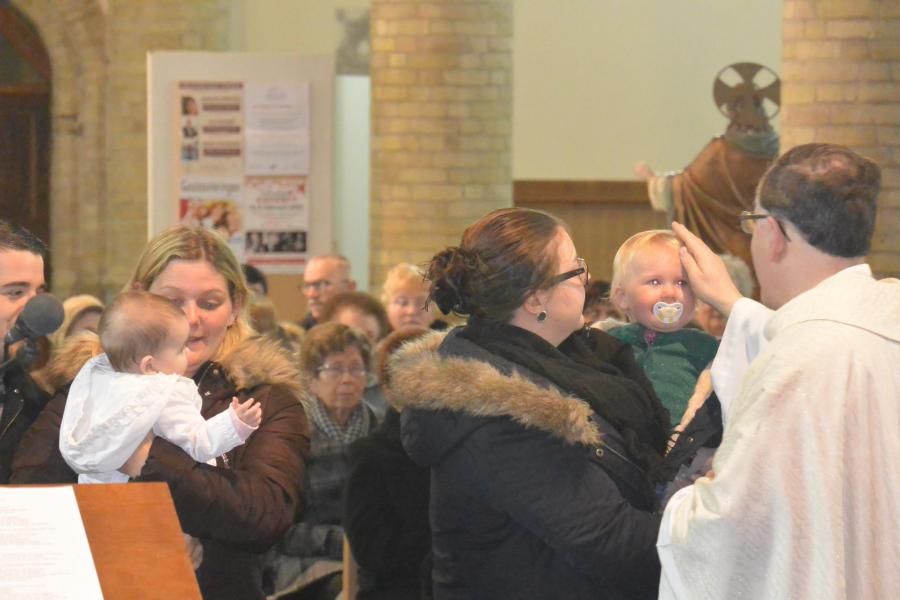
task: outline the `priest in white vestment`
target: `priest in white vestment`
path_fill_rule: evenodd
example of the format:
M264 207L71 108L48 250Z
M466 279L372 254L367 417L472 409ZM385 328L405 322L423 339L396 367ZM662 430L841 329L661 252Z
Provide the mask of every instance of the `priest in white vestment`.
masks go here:
M753 235L751 247L764 301L774 312L739 296L731 287L714 285L722 280L712 253L676 225L688 248L683 259L696 294L730 317L712 379L723 403L725 431L710 474L678 492L667 504L657 544L662 567L660 598L686 600L747 598L848 599L894 598L900 595L900 414L900 280L875 280L864 260L874 227L875 203L880 179L877 165L840 146L809 144L788 151L762 179L755 212L744 218Z

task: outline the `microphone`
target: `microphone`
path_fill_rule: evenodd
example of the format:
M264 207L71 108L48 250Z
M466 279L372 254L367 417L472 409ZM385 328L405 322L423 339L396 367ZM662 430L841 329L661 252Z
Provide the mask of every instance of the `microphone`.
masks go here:
M64 311L61 302L55 297L48 293L40 293L31 298L25 305L15 324L7 334L4 340L6 347L23 339L33 340L51 333L58 329L64 320Z

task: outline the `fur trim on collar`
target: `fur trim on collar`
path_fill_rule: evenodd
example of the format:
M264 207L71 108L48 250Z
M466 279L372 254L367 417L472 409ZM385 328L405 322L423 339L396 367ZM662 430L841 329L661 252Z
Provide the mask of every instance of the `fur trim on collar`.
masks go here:
M247 389L263 384L282 385L287 387L299 398L303 399L306 395L299 370L277 343L261 336L253 336L243 341L230 353L218 361L227 373L238 389ZM83 334L69 337L51 359L48 365L33 375L33 379L50 394L72 381L86 362L91 358L102 352L99 339L95 334Z
M66 338L59 347L55 349L48 364L33 373L32 378L41 388L52 395L60 388L72 381L86 362L102 352L99 337L93 332L84 332Z
M391 379L390 396L392 405L399 410L406 407L428 410L448 410L483 417L508 416L523 426L542 429L570 444L598 445L601 436L597 427L590 419L592 412L588 404L580 399L563 394L555 388L543 388L518 374L506 376L493 366L483 361L458 357L441 357L437 350L447 333L436 332L403 345L390 360Z
M298 397L306 396L298 366L293 363L278 343L263 336L256 335L243 341L230 353L217 362L224 368L238 389L247 389L264 384L288 386Z

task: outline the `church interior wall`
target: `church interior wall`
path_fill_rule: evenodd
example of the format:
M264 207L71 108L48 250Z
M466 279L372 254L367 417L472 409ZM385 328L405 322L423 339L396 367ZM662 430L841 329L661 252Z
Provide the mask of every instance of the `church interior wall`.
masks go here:
M652 0L515 0L513 4L513 83L512 180L629 180L634 162L643 159L658 169L679 168L688 163L704 144L726 126L711 99L712 80L719 69L734 61L758 61L781 73L782 39L797 28L792 11L812 10L807 0L698 0L690 5ZM53 253L57 255L57 294L86 291L108 296L116 292L127 277L146 230L146 176L145 51L156 49L260 51L295 51L311 54L333 54L343 34L335 13L339 8L355 14L371 6L368 0L200 0L188 3L172 1L13 0L13 4L36 23L54 62L52 206ZM368 215L368 133L365 129L370 100L358 91L365 87L365 76L359 76L335 95L348 116L336 125L335 190L335 249L362 263L371 251L367 235L354 235ZM897 208L880 227L883 274L897 266ZM892 96L885 101L896 108L896 66L879 89ZM897 182L895 164L887 174L891 187ZM879 136L895 136L894 121ZM366 284L364 267L356 276ZM803 48L791 47L792 59Z

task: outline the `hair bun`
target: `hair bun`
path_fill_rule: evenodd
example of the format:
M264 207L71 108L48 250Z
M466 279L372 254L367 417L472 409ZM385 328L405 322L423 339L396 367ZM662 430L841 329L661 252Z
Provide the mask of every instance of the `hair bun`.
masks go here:
M436 304L443 314L447 314L452 311L464 315L472 314L473 310L470 300L470 283L482 270L481 260L475 253L457 246L449 247L435 255L428 267L426 277L431 282L430 293L430 300Z

